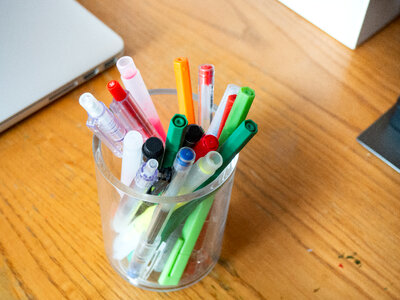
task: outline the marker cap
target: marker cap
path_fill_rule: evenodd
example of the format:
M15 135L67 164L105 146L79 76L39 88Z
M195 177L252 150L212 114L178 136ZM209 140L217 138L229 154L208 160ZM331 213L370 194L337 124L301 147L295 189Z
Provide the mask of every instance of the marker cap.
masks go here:
M156 159L159 163L161 162L164 151L163 143L162 142L159 138L155 137L150 137L150 138L146 140L142 147L143 159L143 161L146 161L150 159Z
M104 110L104 106L90 93L85 93L80 96L79 101L80 105L86 110L91 117L96 118L100 116L103 112Z
M117 60L117 62L116 65L120 73L123 78L128 79L133 78L136 74L138 70L137 69L132 58L128 56L124 56Z
M199 125L193 124L186 126L186 129L183 143L183 147L187 146L188 147L193 147L201 138L204 134L204 131Z
M218 139L215 136L211 135L204 135L200 140L193 148L196 154L196 160L206 155L208 152L217 150L219 145Z
M108 82L107 87L108 90L116 101L120 101L124 100L127 96L127 95L126 91L122 88L118 81L114 80L110 80L112 81Z

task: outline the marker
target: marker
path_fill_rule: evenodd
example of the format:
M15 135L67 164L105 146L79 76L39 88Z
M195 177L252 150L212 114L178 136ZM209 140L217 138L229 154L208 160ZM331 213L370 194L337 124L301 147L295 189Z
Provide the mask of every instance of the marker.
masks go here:
M174 69L176 81L177 92L179 108L179 113L185 115L187 119L189 124L195 124L195 120L194 109L193 105L192 92L189 66L187 57L179 57L174 60Z
M159 136L164 142L166 138L166 134L160 120L152 100L141 75L139 70L136 67L134 63L132 58L128 56L125 56L118 59L116 65L121 75L121 79L123 83L126 88L131 94L145 114L157 132Z
M142 237L131 261L127 273L132 278L136 278L140 276L144 270L144 267L152 257L161 240L160 233L172 211L176 204L174 202L170 203L161 203L156 206L149 226L146 232ZM165 196L176 196L181 188L188 173L194 162L195 154L191 148L183 147L179 151L173 165L174 172L173 173L173 177L164 195Z
M214 196L209 196L206 199L202 198L194 200L176 209L171 215L161 235L163 241L167 240L171 233L187 218L182 230L182 235L176 243L158 280L161 285L174 285L178 284L185 269L188 261L212 204L214 200ZM251 120L245 120L240 125L232 134L222 146L219 150L223 160L222 164L213 175L196 189L196 191L206 186L217 178L231 161L258 131L257 124Z
M171 167L173 163L177 153L181 145L182 138L184 130L187 126L188 122L185 116L179 114L175 114L171 120L169 125L167 137L165 145L165 151L163 163L161 168L166 168Z
M228 98L223 114L217 136L219 138L224 127L232 107L237 96L238 95L230 95Z
M189 147L193 148L197 142L201 139L204 134L204 130L199 126L195 124L191 124L186 127L185 133L184 135L182 147Z
M143 142L142 135L137 131L132 130L128 132L125 136L123 144L123 153L121 167L121 182L126 185L129 186L134 178L141 164L141 158L142 154L141 150Z
M148 161L150 159L156 159L159 165L161 165L162 157L163 159L164 149L163 144L161 140L159 138L155 137L149 137L151 138L147 139L145 143L143 143L142 150L142 158L144 162Z
M107 107L103 103L99 101L90 93L85 93L80 96L79 101L80 105L87 111L88 115L87 126L109 149L118 157L122 157L123 144L123 140L126 133L125 129L120 122Z
M159 136L158 132L157 132L152 124L147 117L142 109L137 102L128 91L125 91L121 86L118 81L112 80L107 84L107 88L113 97L114 98L110 106L111 111L119 118L127 130L135 130L139 131L142 135L144 139L154 136Z
M254 90L248 87L242 87L239 92L237 96L227 119L224 127L219 138L219 143L222 145L227 139L235 130L245 119L247 115L255 96Z
M217 150L219 145L218 139L215 136L211 135L204 135L200 140L193 148L196 154L196 160L206 155L208 152Z
M239 86L233 84L229 84L226 89L222 98L218 106L218 107L217 111L216 111L209 128L208 129L206 134L210 134L215 136L217 137L218 132L223 114L227 101L229 95L235 95L239 92L240 88Z
M214 66L210 64L199 65L198 78L198 98L199 96L198 105L198 112L199 118L198 118L200 126L205 130L209 128L211 121L212 117L212 113L214 93Z

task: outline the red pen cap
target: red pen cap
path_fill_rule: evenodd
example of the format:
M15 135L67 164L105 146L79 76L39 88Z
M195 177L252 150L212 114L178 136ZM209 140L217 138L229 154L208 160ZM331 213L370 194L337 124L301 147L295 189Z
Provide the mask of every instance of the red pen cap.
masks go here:
M215 136L211 135L204 135L200 140L193 148L194 152L195 150L196 156L195 161L204 156L209 152L212 151L216 151L218 148L219 144L218 140Z
M200 82L206 85L209 85L213 83L214 71L214 66L210 64L204 64L199 66L199 84Z
M112 81L108 82L107 87L108 91L112 94L113 98L117 101L121 101L125 99L127 97L127 93L125 91L121 86L118 81L114 80L110 80Z
M231 94L233 95L229 95L227 101L223 114L217 136L218 139L220 136L222 131L230 112L235 100L237 96L236 94Z

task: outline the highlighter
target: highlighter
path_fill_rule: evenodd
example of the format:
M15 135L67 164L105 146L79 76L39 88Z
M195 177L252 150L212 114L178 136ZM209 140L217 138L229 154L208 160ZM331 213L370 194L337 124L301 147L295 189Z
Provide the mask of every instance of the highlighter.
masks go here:
M174 60L174 69L176 81L177 94L178 98L179 109L179 113L185 115L188 121L188 124L195 124L195 117L193 103L192 94L192 90L190 76L190 71L187 57L179 57Z
M165 150L163 163L160 169L167 168L171 167L174 161L179 149L180 148L184 131L188 123L188 121L184 115L179 114L175 114L171 120L170 119L170 124L168 130L165 146Z

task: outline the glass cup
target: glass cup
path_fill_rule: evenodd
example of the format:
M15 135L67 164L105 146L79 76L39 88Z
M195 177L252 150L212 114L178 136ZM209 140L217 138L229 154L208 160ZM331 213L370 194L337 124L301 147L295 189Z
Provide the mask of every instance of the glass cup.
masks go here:
M94 136L93 141L93 154L95 162L99 201L102 221L103 235L106 253L112 267L126 280L135 286L145 289L156 291L169 291L178 290L192 285L204 278L216 264L219 258L237 161L238 155L232 161L216 179L205 187L189 194L171 197L139 194L130 187L120 182L121 159L116 156ZM153 213L158 205L169 203L173 208L166 225L160 232L164 233L151 244L151 251L144 263L139 274L133 276L131 271L133 258L136 250L144 244L139 244L146 235L146 230L154 217ZM130 223L122 228L115 225L121 220L114 218L115 213L121 204L121 199L128 199L136 204L136 209L128 213ZM176 90L170 89L149 90L151 95L171 95L176 94Z

